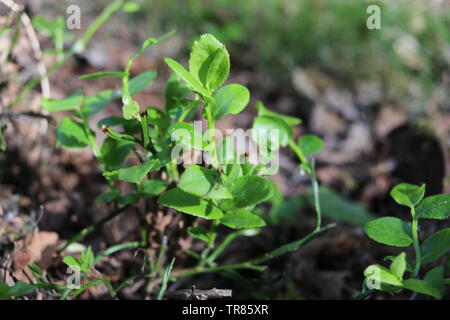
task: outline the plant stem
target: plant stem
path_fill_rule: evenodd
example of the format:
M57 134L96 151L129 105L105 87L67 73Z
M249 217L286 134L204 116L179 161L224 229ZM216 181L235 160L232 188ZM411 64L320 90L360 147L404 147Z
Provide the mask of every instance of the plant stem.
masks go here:
M411 207L412 221L411 228L415 252L416 260L413 273L412 276L416 278L420 270L421 262L421 258L420 245L418 237L418 219L415 215L415 211L414 206L412 209Z
M211 104L209 103L205 103L205 108L206 116L208 123L208 127L210 135L209 140L210 138L210 144L209 144L211 159L211 163L213 167L217 167L218 165L217 152L215 140L215 125L214 120L212 116Z
M264 267L257 265L274 258L290 251L296 250L307 243L320 234L334 227L336 224L329 224L321 229L310 234L296 241L289 243L259 257L240 263L230 265L205 267L201 266L194 267L194 268L173 273L170 278L173 280L178 278L190 276L202 273L207 273L226 270L239 269L252 269L261 271Z
M310 163L302 151L298 146L293 139L289 139L289 145L303 165L309 168L309 170L305 170L310 178L312 185L313 194L314 200L314 205L316 213L317 219L315 231L320 230L321 226L321 219L322 215L319 196L319 187L317 177L315 171L315 160L313 159Z
M314 200L314 204L317 218L316 227L316 231L320 230L321 226L321 219L322 215L319 196L319 187L317 179L315 172L315 161L313 160L311 164L311 170L310 177L312 184Z

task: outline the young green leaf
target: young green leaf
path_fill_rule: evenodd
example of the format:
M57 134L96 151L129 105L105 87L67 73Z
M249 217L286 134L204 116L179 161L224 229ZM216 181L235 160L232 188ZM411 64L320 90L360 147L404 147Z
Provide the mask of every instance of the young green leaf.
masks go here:
M283 121L290 126L292 126L297 125L302 123L301 119L298 118L285 115L270 111L261 103L263 102L258 101L255 105L255 107L258 111L258 115L261 116L269 116L278 118Z
M216 121L223 117L226 114L238 114L249 104L250 94L247 88L239 84L229 84L224 86L218 90L214 93L213 98L215 99L216 103L212 105L213 119Z
M141 91L148 87L153 81L156 77L157 73L153 70L149 70L141 73L137 76L131 79L129 85L129 94L130 96L134 96Z
M172 74L166 86L164 95L165 99L165 111L169 111L176 108L184 106L185 102L187 101L188 97L191 92L183 83L177 80L177 77Z
M180 78L184 81L189 89L199 94L204 97L208 97L210 96L209 92L205 89L201 82L190 73L180 64L174 60L169 58L164 59L166 63L177 75Z
M421 218L436 219L446 219L450 217L450 194L440 194L424 198L415 209L417 217Z
M118 199L121 195L121 194L120 190L116 189L108 189L97 197L96 200L97 203L108 203Z
M81 91L76 91L74 94L64 99L52 99L42 98L41 100L42 106L46 111L51 112L55 112L73 110L79 110L83 99L83 95Z
M206 150L208 144L203 138L203 134L194 127L192 123L179 122L172 125L168 130L171 136L172 140L176 141L177 143L181 143L187 146L200 150Z
M219 163L220 164L225 165L227 164L238 163L239 158L234 147L234 142L232 137L228 136L227 136L220 141L217 147L217 156Z
M141 188L141 193L146 197L152 197L158 195L166 189L168 185L168 182L163 180L147 180L142 183Z
M236 208L243 208L255 205L267 200L271 197L272 193L272 187L270 182L266 179L262 177L256 176L244 176L235 180L234 184L232 186L230 191L233 196L233 206Z
M125 72L94 72L96 73L87 74L79 77L79 79L83 80L86 79L92 79L108 77L117 77L122 78L127 75L126 74Z
M380 281L380 285L385 285L398 287L402 287L403 285L401 280L399 279L386 268L380 265L376 264L377 265L372 265L368 267L364 270L364 275L367 281L367 279L372 277L376 280Z
M120 141L115 140L111 138L107 137L103 143L101 150L102 160L107 170L113 170L119 168L128 155L135 146L134 142L124 140Z
M403 282L404 287L410 290L418 292L424 294L429 295L437 299L442 299L444 291L444 282L443 267L437 267L428 272L424 279L425 280L413 279L408 279Z
M421 201L424 196L425 192L425 183L420 186L404 183L400 183L393 188L390 193L391 196L398 204L410 207L411 208L417 205Z
M142 164L127 168L123 168L118 170L118 180L124 181L132 183L140 183L141 181L150 171L157 170L165 165L159 159L149 159Z
M265 221L258 216L254 214L247 210L241 209L226 213L220 220L221 223L231 228L236 229L241 229L250 228L261 227L266 225Z
M94 95L85 98L84 104L82 111L88 114L88 116L91 116L95 114L103 109L113 100L120 97L115 91L111 90L103 90Z
M270 116L257 116L254 120L252 131L252 138L258 145L262 146L266 146L272 150L277 150L281 146L286 146L293 135L293 129L285 122L279 118Z
M97 128L100 129L105 125L109 127L113 127L122 126L125 130L126 133L131 134L135 134L139 132L140 126L138 121L134 120L127 120L122 117L110 117L100 120L97 124Z
M130 99L130 100L128 103L124 104L122 109L123 113L123 117L128 120L132 119L139 118L139 104L135 101Z
M70 256L65 256L63 259L63 261L66 265L78 268L80 271L82 268L82 266L80 261L74 257Z
M188 234L192 237L192 238L201 240L205 242L208 242L209 238L208 236L209 232L207 229L201 226L192 226L187 229Z
M410 245L414 242L408 231L410 228L409 223L406 222L394 217L383 217L368 222L365 226L365 231L368 236L372 239L380 243L386 244L392 246L405 247Z
M89 139L87 135L83 124L76 121L69 117L65 117L61 121L56 134L56 146L63 146L67 148L83 148L89 146Z
M335 220L358 226L363 226L369 221L374 219L375 215L365 208L364 206L357 202L346 199L340 194L325 186L321 186L319 189L319 195L322 211L323 214ZM309 188L307 193L304 196L311 208L314 208L314 196L312 188Z
M442 256L450 251L450 228L446 228L437 232L433 234L424 241L421 247L421 259L423 264L427 263L432 262L438 259Z
M396 257L394 259L391 264L390 269L390 270L394 276L395 275L398 279L402 280L404 274L406 270L406 254L403 252Z
M196 41L194 43L191 51L189 63L189 72L195 77L200 80L204 87L211 91L222 85L227 78L229 73L230 67L229 55L224 45L211 34L204 34Z
M178 187L182 190L188 193L196 196L201 197L205 196L212 188L216 184L218 177L218 175L216 171L194 164L188 167L181 177Z
M201 199L193 195L187 193L178 188L174 188L166 192L160 196L158 201L161 205L178 210L178 211L200 217L207 219L219 219L223 216L223 212L218 208L210 201Z
M313 155L317 153L322 149L324 144L323 140L318 137L314 135L304 135L299 138L299 139L298 143L299 147L305 155Z

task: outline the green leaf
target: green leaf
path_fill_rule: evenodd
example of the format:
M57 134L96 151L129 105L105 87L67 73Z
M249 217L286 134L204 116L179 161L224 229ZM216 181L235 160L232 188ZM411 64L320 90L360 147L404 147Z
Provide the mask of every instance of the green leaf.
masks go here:
M216 184L218 177L217 171L215 171L195 164L188 167L181 177L179 183L178 187L182 190L188 193L196 196L201 197L205 196L212 188Z
M233 196L233 204L235 208L243 208L255 205L267 200L271 197L272 193L272 187L270 182L266 179L262 177L256 176L244 176L235 180L234 184L232 186L230 191Z
M226 165L225 170L225 175L226 173L225 179L224 179L227 186L232 186L236 180L237 179L243 176L243 172L242 167L241 165L234 163L236 164L230 164Z
M73 110L79 110L83 99L83 95L81 91L77 91L72 95L64 99L52 99L42 98L41 100L42 106L46 111L51 112L55 112Z
M450 228L446 228L435 233L430 236L422 243L421 248L421 259L423 264L428 263L434 261L438 259L442 256L450 251Z
M82 263L86 265L86 266L93 265L94 263L94 256L91 247L89 246L86 251L83 252L81 256Z
M162 300L166 291L168 282L170 278L170 274L172 271L175 260L175 258L174 257L171 261L170 265L167 267L166 268L164 272L161 285L157 298L157 300Z
M398 279L402 280L404 274L406 270L406 254L403 252L398 255L398 256L394 258L393 262L391 263L390 270L394 276L395 275Z
M137 76L131 79L129 83L129 93L130 97L135 95L149 86L153 81L156 77L157 73L153 70L149 70L141 73Z
M133 13L139 11L140 7L141 6L137 3L133 1L128 1L123 5L122 10L127 13Z
M437 267L428 272L423 280L415 279L408 279L403 282L404 287L410 290L418 292L424 294L432 296L437 299L442 299L445 290L444 283L444 269L441 265L441 267Z
M64 20L59 18L52 20L47 19L46 17L41 15L37 15L32 18L32 23L33 27L40 31L40 32L46 36L53 36L61 30L65 28L65 25Z
M381 286L385 285L398 287L402 287L403 285L401 280L397 278L394 274L391 273L391 271L380 265L376 264L368 267L364 270L364 275L366 278L371 278L377 281L379 281Z
M402 183L397 185L391 190L390 195L398 204L410 207L411 208L417 205L422 199L424 195L425 191L425 184L418 186L406 183Z
M163 180L147 180L142 183L141 188L141 193L146 197L152 197L158 195L166 189L168 185L168 182Z
M97 128L100 129L105 125L111 127L122 126L128 134L135 134L139 132L140 130L140 126L138 121L136 120L127 120L122 117L110 117L100 120L97 124Z
M201 226L192 226L187 229L188 234L193 238L201 240L205 242L208 242L209 240L209 235L208 237L209 232L207 229Z
M234 142L232 137L227 136L221 140L217 147L217 156L219 163L223 165L228 164L237 163L239 159L234 147Z
M227 78L229 73L230 67L229 55L224 45L211 34L204 34L196 41L194 43L191 51L189 63L189 72L193 75L209 90L214 90L223 84Z
M261 227L266 225L265 221L258 216L254 214L247 210L241 209L226 213L220 220L221 223L231 228L236 229L252 228L257 227Z
M97 203L108 203L113 201L117 199L121 196L121 194L120 190L116 189L109 189L104 192L97 197L96 200Z
M149 124L159 129L161 134L165 133L165 132L170 125L171 121L169 117L165 112L154 107L148 107L147 109L146 107L146 112Z
M415 209L416 216L420 218L437 219L446 219L450 217L450 194L440 194L424 198Z
M300 137L298 143L299 147L305 155L312 155L318 153L322 149L324 144L323 140L318 137L314 135L305 135Z
M125 72L98 72L94 73L88 74L78 77L82 80L87 79L91 79L109 77L117 77L122 78L127 75Z
M101 150L102 160L107 170L113 170L119 168L128 155L135 146L134 142L124 140L120 141L115 140L111 138L107 137L103 143Z
M176 141L177 143L181 143L187 146L200 150L206 150L208 143L203 138L202 133L197 130L192 123L179 122L172 125L168 130L171 136L172 140Z
M357 226L364 226L366 223L375 218L374 214L369 211L363 206L357 202L351 201L346 199L328 187L321 186L319 189L319 196L321 204L322 213L334 220L340 221ZM313 191L310 187L305 196L308 204L312 208L314 208L314 198Z
M38 286L36 285L29 284L19 280L11 287L9 287L7 294L10 297L21 297L25 295L38 288ZM1 294L0 292L0 296L1 298Z
M187 86L190 90L199 94L204 97L209 97L210 95L208 91L204 88L201 82L190 73L180 64L174 60L169 58L164 59L167 65L176 73L178 77L185 81Z
M90 116L94 115L95 114L103 109L113 100L121 96L112 90L103 90L94 95L87 97L84 102L83 112L85 112Z
M123 117L128 120L138 118L139 116L139 105L136 101L132 100L129 101L129 102L124 105L122 109L123 113Z
M406 222L394 217L383 217L371 221L366 224L364 229L367 235L372 239L380 243L386 244L392 246L405 247L410 245L414 242L408 231L410 228L409 223Z
M223 216L223 212L218 208L210 201L201 199L193 195L187 193L178 188L175 188L168 191L161 195L158 201L161 205L178 210L178 211L200 217L207 219L219 219Z
M188 97L191 92L182 82L178 81L176 77L171 76L166 86L164 95L165 97L165 111L169 111L178 107L184 106L186 101L187 101Z
M150 172L158 169L165 165L159 159L149 159L142 164L127 168L123 168L118 170L118 180L124 181L132 183L140 183L143 178Z
M238 114L248 105L250 98L250 94L247 88L239 84L228 84L219 89L213 96L216 102L216 103L212 105L213 119L216 121L223 117L226 114Z
M80 261L74 257L70 256L65 256L63 259L63 261L66 265L78 268L80 271L82 267L82 266Z
M63 146L69 148L83 148L88 146L90 142L88 137L85 131L84 125L68 117L64 117L61 121L56 134L56 146Z
M292 126L297 125L302 123L302 120L298 118L285 115L270 111L264 107L262 103L258 101L255 105L255 107L258 111L258 115L261 116L269 116L278 118L283 121L290 126Z
M293 130L287 123L280 119L276 117L268 116L259 116L254 119L252 134L252 138L258 145L262 146L266 146L272 150L277 150L281 146L286 146L293 135Z

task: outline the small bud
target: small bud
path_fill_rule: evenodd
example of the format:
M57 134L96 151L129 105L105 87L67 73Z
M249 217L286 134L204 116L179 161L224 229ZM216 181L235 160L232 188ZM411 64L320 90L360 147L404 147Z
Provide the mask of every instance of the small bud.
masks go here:
M109 130L109 126L108 126L104 124L103 126L102 124L101 130L103 133L107 133Z

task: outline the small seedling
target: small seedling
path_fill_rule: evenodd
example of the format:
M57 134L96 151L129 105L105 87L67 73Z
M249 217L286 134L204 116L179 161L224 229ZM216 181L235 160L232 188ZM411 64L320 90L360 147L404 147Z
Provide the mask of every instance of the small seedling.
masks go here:
M421 279L421 270L424 265L436 262L450 250L450 227L436 232L420 243L419 238L419 219L448 219L450 215L450 194L442 194L425 197L425 184L420 186L404 183L395 186L391 191L392 198L400 205L409 207L411 215L411 222L404 221L395 217L383 217L368 222L365 227L365 231L370 238L382 244L397 247L414 247L415 260L408 259L405 251L394 257L389 256L384 259L391 261L389 269L378 264L367 267L364 272L365 278L362 297L374 290L382 290L393 294L404 289L431 296L437 299L442 299L446 286L450 282L444 278L444 266L436 266L429 271Z

